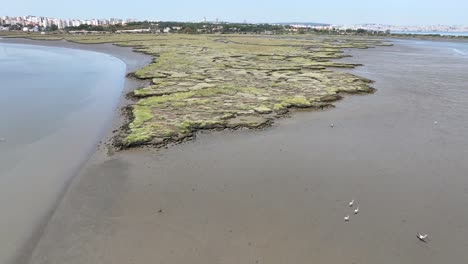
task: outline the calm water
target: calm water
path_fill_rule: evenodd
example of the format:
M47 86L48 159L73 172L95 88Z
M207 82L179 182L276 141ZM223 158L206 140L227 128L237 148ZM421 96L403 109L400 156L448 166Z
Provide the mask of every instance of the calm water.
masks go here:
M123 87L125 70L125 64L116 58L100 53L59 48L0 43L0 138L4 139L0 144L0 263L7 263L26 246L35 229L49 213L67 182L91 152L111 119Z
M414 31L392 31L392 33L397 34L407 34L426 35L434 35L451 36L468 36L468 32L450 32L432 31L428 32Z

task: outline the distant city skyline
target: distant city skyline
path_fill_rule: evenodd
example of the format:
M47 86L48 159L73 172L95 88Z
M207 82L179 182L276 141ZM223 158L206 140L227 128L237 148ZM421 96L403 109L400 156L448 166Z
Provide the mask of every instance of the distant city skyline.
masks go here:
M48 0L40 1L24 0L21 5L11 1L2 3L0 16L20 16L31 15L73 19L110 18L114 17L125 18L135 18L139 20L182 21L201 21L205 18L210 21L217 20L231 22L268 23L287 22L312 22L336 24L357 24L372 23L398 25L468 25L468 19L466 12L468 5L468 1L452 0L441 1L437 0L382 0L378 1L362 0L335 0L321 1L291 0L287 1L269 0L250 1L242 0L224 2L212 0L196 1L185 0L156 2L149 0L136 0L116 3L115 1L104 0L98 1L84 0L71 4L58 0Z
M29 16L0 16L0 31L17 30L30 31L34 32L69 28L74 27L79 27L84 24L91 27L96 26L95 30L99 31L112 26L125 25L131 22L138 22L138 19L129 19L115 18L105 19L101 18L85 19L68 19L49 17L27 15ZM309 30L321 30L342 31L363 29L368 31L377 32L420 32L425 34L433 32L435 34L444 32L454 35L461 33L465 34L468 30L468 25L435 25L413 26L402 26L371 23L373 24L350 24L346 25L332 24L304 23L291 22L289 23L282 23L290 26L286 30L290 31ZM167 33L180 30L180 26L168 27L161 29L152 29L154 34L158 30L160 33ZM129 31L136 32L151 32L151 29L144 27L137 29L134 28ZM201 22L210 23L205 17ZM212 23L221 22L217 20ZM151 22L159 23L156 20ZM177 23L186 23L184 22L174 22ZM218 27L214 32L220 29Z

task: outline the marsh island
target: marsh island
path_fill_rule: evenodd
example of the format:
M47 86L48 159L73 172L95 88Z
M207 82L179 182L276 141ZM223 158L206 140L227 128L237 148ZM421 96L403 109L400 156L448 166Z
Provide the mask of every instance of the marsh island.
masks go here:
M336 71L335 68L353 68L360 64L343 63L336 60L347 56L342 49L349 48L365 49L381 45L391 45L370 37L297 35L275 36L233 35L137 35L116 34L103 36L80 36L68 35L38 38L61 39L79 43L112 43L119 46L131 47L136 51L154 56L153 62L131 74L131 77L147 81L147 86L136 89L128 94L133 103L126 108L128 118L114 142L118 149L144 145L161 146L173 142L178 142L193 136L196 131L206 129L260 128L269 125L277 118L285 115L292 109L302 108L317 109L332 106L331 102L341 99L340 93L369 93L375 91L370 85L370 80L341 71Z

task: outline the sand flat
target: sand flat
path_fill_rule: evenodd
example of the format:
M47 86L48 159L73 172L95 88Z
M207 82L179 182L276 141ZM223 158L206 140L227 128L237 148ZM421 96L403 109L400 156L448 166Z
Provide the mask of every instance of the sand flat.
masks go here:
M467 59L450 51L444 43L403 41L392 47L384 47L366 51L353 51L354 60L366 65L351 72L375 80L378 91L375 95L348 97L334 109L318 112L301 112L279 121L272 127L262 131L209 132L198 135L197 140L159 150L149 149L129 150L105 157L97 153L80 175L75 179L51 220L31 259L31 263L350 263L460 263L467 259L468 211L463 209L468 205L467 152L468 147L466 118L468 97L465 86ZM343 222L343 215L353 213L347 204L353 198L362 211L348 222ZM430 240L427 244L418 242L416 232L429 233Z

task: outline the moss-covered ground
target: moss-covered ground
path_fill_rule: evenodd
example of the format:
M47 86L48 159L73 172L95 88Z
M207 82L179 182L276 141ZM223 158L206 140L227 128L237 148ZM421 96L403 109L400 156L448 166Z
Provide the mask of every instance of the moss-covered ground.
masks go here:
M232 35L124 35L78 36L64 35L52 37L56 39L61 38L80 43L113 43L117 45L132 47L137 51L152 55L155 59L153 63L138 70L133 74L136 78L150 80L151 85L133 91L130 96L135 102L129 109L129 121L116 140L118 146L123 148L141 145L162 145L192 136L195 131L202 129L217 129L247 127L256 128L270 124L274 119L286 113L293 108L322 108L341 98L338 93L368 93L373 91L369 80L341 71L335 71L334 68L352 68L359 65L340 62L336 60L346 56L343 52L343 48L353 48L364 49L387 44L368 37L336 36L254 36Z

